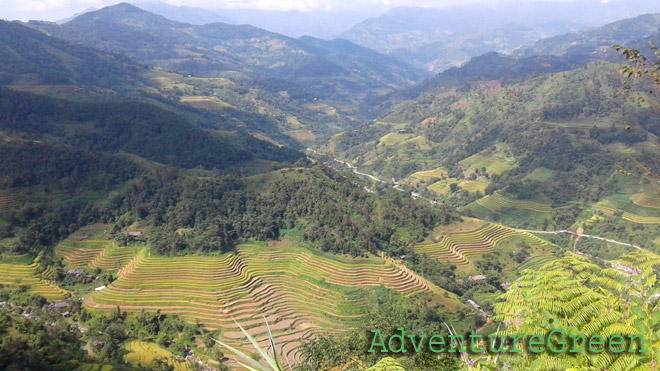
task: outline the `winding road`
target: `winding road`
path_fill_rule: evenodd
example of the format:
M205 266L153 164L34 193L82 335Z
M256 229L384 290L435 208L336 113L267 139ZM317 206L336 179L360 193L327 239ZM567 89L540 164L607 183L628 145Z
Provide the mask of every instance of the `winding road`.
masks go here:
M582 238L588 238L595 239L616 244L631 247L639 250L643 249L641 247L633 244L617 241L612 239L608 239L603 237L590 235L582 233L574 232L566 230L548 231L540 231L532 230L518 229L518 230L531 233L538 234L552 234L556 235L563 234L570 234L577 237Z
M641 247L630 243L622 242L602 237L585 234L580 232L581 228L576 232L565 230L547 231L529 230L514 228L515 229L526 232L536 234L551 234L555 235L566 234L570 234L579 238L587 238L599 240L624 246L631 247L638 250L642 249ZM358 171L357 167L352 165L346 161L341 160L332 156L323 154L311 148L307 148L306 150L322 157L328 158L349 168L355 174L366 177L376 182L383 184L388 184L388 182L382 180L372 175ZM413 199L422 199L434 205L439 202L421 196L415 192L411 192L410 194ZM398 187L398 183L391 187L401 192L407 192L399 188Z

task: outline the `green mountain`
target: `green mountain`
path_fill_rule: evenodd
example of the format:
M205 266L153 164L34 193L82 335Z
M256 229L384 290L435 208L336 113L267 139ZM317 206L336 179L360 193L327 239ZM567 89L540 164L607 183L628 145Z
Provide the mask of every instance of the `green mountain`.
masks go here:
M246 25L240 26L216 23L199 26L172 21L128 4L124 3L84 14L63 25L40 22L30 22L31 26L45 31L52 35L109 52L127 55L156 68L202 77L226 77L237 73L256 79L277 79L304 85L318 99L326 99L353 102L358 93L382 94L421 80L424 76L404 63L362 47L345 42L331 42L310 38L295 39Z
M318 108L331 108L324 105L300 111L299 102L312 96L304 88L280 81L264 80L258 85L251 81L233 83L226 79L200 79L154 70L128 57L100 51L47 35L17 22L0 22L0 26L4 31L0 46L8 53L3 53L4 63L0 69L0 84L24 91L72 100L105 99L109 96L126 95L148 104L154 104L183 116L192 123L203 128L224 131L245 131L264 139L294 146L299 145L294 137L306 138L314 135L302 124L292 118L296 116L308 123L324 122L318 116ZM281 88L291 90L291 99L280 95Z
M424 44L414 48L401 48L393 50L390 54L394 57L408 62L422 69L440 72L448 68L458 66L473 57L490 52L509 53L522 46L531 44L545 37L564 32L571 29L547 30L542 27L531 27L510 23L489 29L477 31L470 33L455 33Z
M623 85L616 65L600 62L573 70L533 77L508 85L499 80L474 81L467 85L450 85L431 88L412 101L400 103L376 121L334 137L327 147L360 169L384 179L394 178L399 184L429 197L460 206L470 205L465 213L519 227L548 227L563 228L578 220L577 214L565 219L564 211L579 203L578 213L590 204L622 193L651 191L653 182L644 171L636 171L634 178L623 175L617 170L626 169L625 173L640 164L657 170L658 127L656 123L660 115L649 105L618 94Z
M0 127L7 135L27 135L31 140L57 139L68 145L96 152L123 152L135 154L150 160L183 168L196 168L225 170L229 167L243 166L256 159L293 162L305 156L298 152L256 139L244 133L212 133L196 127L174 113L152 105L118 99L99 102L71 102L3 89L0 93L0 104L5 108Z
M408 65L345 40L294 39L252 27L216 23L199 26L175 22L124 3L81 15L66 24L0 22L0 295L0 369L130 370L135 369L239 369L240 363L215 338L236 349L253 365L270 353L301 369L391 369L469 371L476 369L645 369L660 350L654 268L660 251L660 119L654 81L624 79L615 51L591 54L605 39L593 35L575 52L517 57L490 52L411 87L420 77ZM528 355L511 359L474 354L465 357L416 351L413 343L396 360L368 351L376 328L387 339L394 334L545 334L556 328L568 333L645 335L651 354ZM436 11L398 10L419 20L394 22L390 36L403 35L420 26L444 32L463 25L465 33L452 44L437 43L423 59L444 48L464 58L493 44L512 45L529 36L516 33L522 27L533 33L534 25L499 28L498 19L512 9L483 7L472 14L460 14L439 26ZM257 354L237 323L269 349ZM642 31L626 40L637 46L648 36ZM310 146L309 157L291 148ZM557 14L576 5L557 5Z
M37 85L42 84L53 84L95 87L109 89L120 89L136 88L145 81L141 76L147 71L147 67L139 64L126 56L103 53L91 48L75 44L51 37L16 22L0 21L0 43L2 63L0 81L3 85L12 84Z
M541 40L532 45L520 48L514 52L515 56L552 55L575 55L596 54L608 49L614 44L630 45L640 40L658 35L660 31L660 14L646 14L637 17L618 21L599 27L586 29L573 33L565 34Z
M407 89L403 89L389 95L384 99L373 101L383 107L390 107L398 103L417 98L423 93L440 88L459 87L483 81L499 80L504 85L508 85L523 81L530 76L534 76L571 70L585 65L594 59L588 56L564 56L560 57L552 56L537 56L521 58L490 52L471 59L459 67L452 67L438 74L434 77Z

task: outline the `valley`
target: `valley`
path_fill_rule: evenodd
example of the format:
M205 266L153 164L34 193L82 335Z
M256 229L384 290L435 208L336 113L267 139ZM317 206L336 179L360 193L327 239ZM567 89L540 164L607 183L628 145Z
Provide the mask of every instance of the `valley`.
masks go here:
M0 347L0 370L271 370L428 370L473 371L488 369L537 370L654 370L660 353L660 303L656 279L660 269L660 64L656 46L660 40L660 8L635 0L581 1L513 4L509 8L479 2L435 8L399 7L367 19L367 11L332 9L312 12L299 24L285 24L285 19L301 19L302 11L235 9L225 12L180 4L115 4L88 10L59 22L0 20ZM539 336L553 331L612 339L623 334L643 341L595 351L582 342L580 354L540 353L516 343L521 355L474 351L443 355L402 344L403 352L368 352L374 328L386 339L405 328L406 333L448 333L454 336ZM318 25L312 37L300 32L314 21L342 13L360 20L334 37L319 38L341 24ZM292 37L258 27L272 23Z

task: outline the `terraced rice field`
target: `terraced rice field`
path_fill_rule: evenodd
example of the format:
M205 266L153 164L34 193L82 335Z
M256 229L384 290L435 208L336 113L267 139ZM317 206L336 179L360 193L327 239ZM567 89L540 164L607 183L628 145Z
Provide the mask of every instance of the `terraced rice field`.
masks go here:
M210 110L221 110L229 108L234 108L231 105L221 101L217 97L201 96L184 96L180 98L180 102L188 104L196 108Z
M56 255L63 258L68 265L75 267L82 267L87 266L91 268L99 268L107 270L112 270L119 269L129 263L141 249L141 247L121 247L103 237L103 232L106 226L99 225L87 227L66 239L56 247Z
M406 141L405 143L411 143L415 144L417 149L424 151L429 151L432 147L428 140L425 137L421 136L417 136L407 140Z
M540 213L549 213L553 211L553 207L551 205L528 200L514 200L510 199L498 192L494 192L492 195L486 196L474 202L494 213L500 213L501 210L506 209L521 209L528 210Z
M126 344L125 349L130 352L123 357L125 361L149 367L154 365L154 361L159 360L171 367L173 367L174 371L191 371L192 368L189 362L184 360L177 360L173 354L153 343L137 341L131 341Z
M446 195L450 193L450 184L452 183L456 183L459 181L455 178L447 178L434 183L427 187L427 190L436 194L440 196L442 196Z
M632 196L631 197L632 202L639 206L649 208L660 209L660 199L643 193L639 193Z
M642 224L660 224L660 217L642 216L627 212L624 211L621 217L625 220L635 223ZM595 210L598 210L608 215L613 215L619 210L612 208L607 207L598 205L594 205L591 207Z
M414 135L410 134L389 133L379 139L379 145L388 146L397 145L401 144L405 142L409 139L413 137L413 136Z
M541 246L549 246L550 243L535 236L529 233L520 231L497 224L486 224L472 231L456 233L447 233L443 235L435 242L422 244L415 246L415 252L426 254L430 257L441 260L458 266L462 266L470 264L469 258L492 252L497 245L507 239L515 237L525 239L530 245Z
M65 299L68 294L66 291L61 289L51 281L43 278L44 274L39 275L38 271L40 267L38 263L34 263L29 265L15 264L0 264L0 284L11 287L17 287L23 285L28 287L27 292L33 295L40 295L50 301L61 301ZM49 276L48 270L44 271L46 276ZM50 274L52 275L52 270Z
M3 192L0 196L0 214L4 213L8 211L15 200L15 195L11 193L5 193Z
M481 192L483 194L488 186L490 184L488 183L483 181L475 180L464 180L466 179L459 181L458 185L460 188L465 190L471 193Z
M462 166L471 168L476 169L482 169L484 166L489 174L501 174L513 168L513 165L509 163L504 161L500 161L492 158L476 154L461 161L458 163Z
M56 251L56 255L64 258L67 264L76 267L88 266L91 268L99 268L109 270L119 269L129 262L130 262L140 249L138 248L120 247L110 241L102 240L87 240L79 243L80 247L73 247L68 245L64 242L57 246Z
M439 179L443 177L447 176L447 172L445 169L441 168L437 168L437 169L430 170L417 172L412 174L410 177L415 179L419 179L424 181L428 181L434 179Z
M191 322L198 322L209 328L221 329L224 340L249 349L242 333L236 329L235 319L261 341L266 341L266 329L263 318L267 319L274 334L279 352L293 361L298 359L297 349L302 340L320 333L339 333L355 327L368 309L364 287L382 285L408 296L437 289L404 267L388 259L376 258L359 261L343 261L313 254L308 250L293 246L267 246L262 243L253 243L240 246L236 254L229 254L218 257L152 257L144 249L118 273L119 278L105 289L86 296L85 303L88 307L103 311L113 311L118 304L123 310L132 311L144 310L178 314Z

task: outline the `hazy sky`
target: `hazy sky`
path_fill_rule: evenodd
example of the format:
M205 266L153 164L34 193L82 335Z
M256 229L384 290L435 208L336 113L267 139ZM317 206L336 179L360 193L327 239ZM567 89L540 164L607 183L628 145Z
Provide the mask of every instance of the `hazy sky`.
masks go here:
M234 9L251 9L289 11L321 11L344 10L358 10L375 15L394 7L402 6L442 7L468 3L497 3L531 1L533 0L349 0L210 0L165 0L165 2L175 5L185 5L213 9L225 8ZM91 7L97 8L122 2L118 0L0 0L0 18L11 20L17 19L22 20L36 19L53 21L68 17ZM540 0L549 2L584 1L592 2L595 0ZM136 0L135 2L145 2L151 0ZM610 0L598 0L604 3ZM132 2L131 0L123 0L127 2Z

